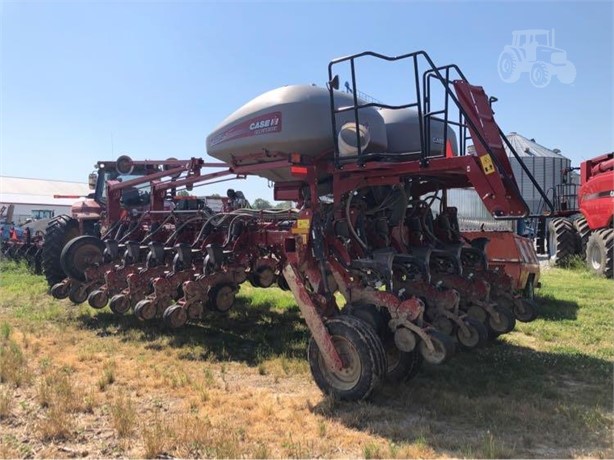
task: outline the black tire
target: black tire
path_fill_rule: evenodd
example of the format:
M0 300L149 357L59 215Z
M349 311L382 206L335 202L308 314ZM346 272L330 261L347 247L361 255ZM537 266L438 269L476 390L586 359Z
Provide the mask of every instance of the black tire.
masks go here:
M90 267L103 262L103 255L105 247L104 243L99 238L85 235L73 239L63 248L60 258L61 266L64 272L69 277L82 281L86 281L85 273L86 269Z
M380 381L377 351L373 348L369 327L359 321L355 321L345 316L340 316L329 320L325 323L334 344L345 363L346 367L341 371L331 370L326 364L313 337L310 340L308 347L308 358L312 374L315 382L322 392L338 400L355 401L367 398Z
M457 328L456 335L459 347L465 350L471 350L482 346L488 341L488 330L484 324L478 320L470 317L467 317L463 320L467 328L469 334L467 335L463 332L461 328Z
M80 235L78 221L66 215L61 215L49 221L45 231L44 242L41 253L41 268L49 286L51 287L65 279L66 275L61 266L60 257L64 246L72 239Z
M455 345L452 338L445 334L434 329L431 329L427 332L430 337L435 349L431 352L425 342L421 340L418 345L418 349L425 361L431 364L439 365L445 363L454 353L455 349Z
M368 335L372 348L376 351L377 367L377 375L382 378L386 375L387 369L387 359L382 340L374 328L363 320L357 317L349 316L346 319L355 323L358 322L358 327L364 328ZM373 308L377 308L374 305Z
M208 294L208 305L211 309L220 313L226 313L231 309L234 303L236 291L235 287L230 284L220 284L211 287Z
M135 316L142 321L146 321L154 319L156 315L156 308L153 301L149 299L144 299L139 301L136 305L134 309Z
M580 254L586 254L586 248L591 231L586 219L583 215L577 215L572 218L572 224L576 233L576 241L577 245L576 252Z
M51 287L50 290L50 294L56 299L61 300L67 298L69 294L70 290L70 286L64 283L57 283Z
M276 276L274 272L271 268L267 267L263 267L258 269L254 275L257 279L257 285L263 288L267 288L274 284L276 280Z
M423 358L416 348L410 352L404 352L398 349L395 344L393 338L389 338L384 346L386 352L387 364L386 380L392 383L399 383L407 381L413 378L421 368L423 363Z
M488 321L488 325L489 327L495 335L500 335L512 331L515 327L516 319L513 313L508 309L500 306L496 306L495 309L499 314L499 319L497 319L493 316L489 316Z
M613 278L614 274L614 229L608 228L593 231L588 240L586 250L586 262L589 269L596 274L604 276L608 278Z
M88 294L86 288L82 285L75 283L71 288L68 295L69 300L74 304L78 305L81 304L87 300Z
M555 265L564 266L576 252L577 246L577 236L571 221L565 218L555 218L550 221L548 226L549 232L548 244L550 259Z
M122 294L116 294L111 298L109 302L109 306L112 312L118 316L122 316L127 313L130 309L130 299L126 295Z
M539 308L535 301L529 298L521 297L523 298L516 299L514 303L513 313L517 320L523 322L530 322L534 320L538 317L538 312Z
M108 302L108 295L106 291L101 289L98 289L91 292L88 296L88 303L92 308L99 309L103 308Z
M164 311L163 316L163 320L165 325L172 329L177 329L184 326L187 322L188 316L186 310L179 305L172 305Z

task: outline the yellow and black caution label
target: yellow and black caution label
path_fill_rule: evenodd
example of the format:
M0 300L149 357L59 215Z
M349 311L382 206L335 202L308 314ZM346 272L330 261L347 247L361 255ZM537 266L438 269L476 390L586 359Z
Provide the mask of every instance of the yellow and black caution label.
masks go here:
M298 219L295 226L291 230L292 233L296 235L302 235L304 239L304 243L307 243L309 236L310 227L311 221L310 219Z
M486 175L491 174L495 172L495 169L491 156L488 154L481 156L480 159L482 166L483 170Z

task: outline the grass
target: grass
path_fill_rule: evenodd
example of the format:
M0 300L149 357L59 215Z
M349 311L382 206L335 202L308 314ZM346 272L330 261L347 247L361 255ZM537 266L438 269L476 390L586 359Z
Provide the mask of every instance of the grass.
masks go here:
M30 276L21 266L1 263L0 272L0 419L20 420L1 429L0 456L26 456L34 450L49 457L66 456L60 451L41 451L43 446L74 442L90 443L87 449L94 456L159 457L362 457L366 458L463 457L472 458L614 456L613 442L614 282L594 277L579 267L571 270L551 269L544 272L538 298L543 315L481 350L459 354L444 366L426 366L416 378L405 385L381 387L367 403L339 403L323 397L312 382L304 352L309 334L291 295L276 289L261 290L242 285L235 308L226 316L209 313L203 323L174 332L162 330L154 323L142 323L130 316L115 318L107 308L99 311L49 298L43 278ZM21 442L28 432L19 432L19 426L34 426L36 438Z

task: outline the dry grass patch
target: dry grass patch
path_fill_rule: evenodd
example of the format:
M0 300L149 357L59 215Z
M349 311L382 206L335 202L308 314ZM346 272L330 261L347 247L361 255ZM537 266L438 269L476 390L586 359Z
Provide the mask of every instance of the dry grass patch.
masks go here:
M6 387L0 387L0 420L4 419L10 416L13 404L13 392L10 388Z
M46 441L54 440L58 441L71 439L73 437L75 424L75 418L73 414L57 404L52 404L47 410L38 422L36 426L36 430L41 440Z
M115 361L111 360L112 361L107 361L103 367L103 372L97 383L98 387L101 391L105 391L107 387L115 382L115 372L116 366Z
M15 341L10 338L10 329L3 329L2 336L0 339L0 383L7 383L19 387L31 381L31 374L26 359L21 348Z
M131 436L135 431L137 427L137 412L133 401L131 397L123 392L120 392L116 399L109 406L109 412L111 416L112 424L117 434L121 438L126 438Z

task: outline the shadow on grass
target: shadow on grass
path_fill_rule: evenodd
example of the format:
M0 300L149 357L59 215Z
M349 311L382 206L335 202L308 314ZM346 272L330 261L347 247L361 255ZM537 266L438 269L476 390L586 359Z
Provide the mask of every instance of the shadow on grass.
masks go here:
M111 335L120 336L123 341L146 342L146 348L161 349L167 346L181 349L179 358L196 361L223 360L243 362L251 366L256 365L264 360L279 356L304 359L309 332L300 316L298 308L278 309L270 306L252 305L248 297L238 297L232 309L226 315L213 312L207 312L202 322L190 323L181 329L173 330L166 328L160 319L147 322L140 321L131 313L120 318L106 309L98 312L94 316L82 315L77 319L85 328L97 331L99 335Z
M614 403L612 393L612 362L580 354L548 353L497 341L482 349L456 355L443 366L424 365L422 370L412 381L398 385L387 384L374 392L369 401L362 403L341 403L325 399L313 407L314 412L336 420L353 429L363 430L386 438L394 444L419 442L444 451L445 455L469 457L566 457L574 453L612 449L611 437L612 427L611 410Z
M611 391L613 372L612 362L578 353L543 352L497 340L479 351L459 353L443 366L425 366L415 379L405 384L383 386L376 390L369 401L362 403L340 403L324 398L311 408L314 413L340 422L350 428L376 434L389 440L391 444L416 443L429 446L445 455L459 457L564 457L593 454L597 450L609 457L612 447L609 435L612 431L611 410L614 403ZM144 324L131 315L119 318L107 310L79 317L81 325L103 335L113 335L126 342L144 343L151 349L177 348L180 359L198 361L237 361L253 366L264 360L280 356L305 360L305 349L309 334L297 308L280 309L260 304L253 305L248 296L239 296L234 307L226 316L208 312L203 322L177 330L164 330L159 321ZM576 304L542 296L544 318L552 321L575 318ZM382 456L394 456L383 451Z
M539 318L548 321L573 320L577 319L577 311L579 307L578 303L571 301L554 298L552 295L546 295L544 296L536 296L535 300L539 307Z

